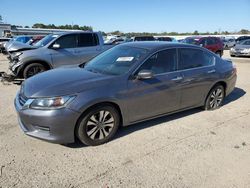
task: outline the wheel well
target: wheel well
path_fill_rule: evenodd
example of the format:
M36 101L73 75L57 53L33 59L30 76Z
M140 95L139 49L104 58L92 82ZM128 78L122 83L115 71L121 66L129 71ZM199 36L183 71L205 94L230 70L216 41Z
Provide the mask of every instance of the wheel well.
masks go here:
M216 82L211 88L207 94L206 98L205 99L204 104L205 104L211 90L217 85L222 85L224 89L226 95L226 90L227 86L226 82L222 81L218 81L220 82Z
M24 76L22 74L25 68L29 65L33 63L39 63L43 65L46 69L47 70L51 69L51 67L47 62L40 60L32 60L34 61L30 61L26 63L25 64L21 69L18 74L21 76Z
M112 102L102 102L95 104L87 108L80 116L77 121L75 125L74 133L76 133L76 129L79 122L83 116L94 108L102 105L108 105L113 107L118 111L120 118L120 125L122 125L123 121L123 119L120 107L116 103ZM76 135L75 134L75 139L77 139Z

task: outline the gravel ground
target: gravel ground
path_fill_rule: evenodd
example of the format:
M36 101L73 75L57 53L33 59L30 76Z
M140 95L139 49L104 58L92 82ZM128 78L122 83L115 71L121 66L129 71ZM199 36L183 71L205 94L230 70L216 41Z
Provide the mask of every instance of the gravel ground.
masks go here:
M250 76L250 58L232 58L238 69L238 78L237 85L233 93L227 98L223 107L214 111L204 111L197 109L187 111L123 128L118 133L115 139L108 143L97 147L87 147L80 144L60 145L45 142L24 135L18 126L17 117L12 103L16 93L20 86L16 84L4 85L0 82L0 188L11 187L80 187L198 187L217 187L221 188L238 187L250 187L250 94ZM7 71L8 62L4 56L0 54L0 71ZM227 50L224 57L228 57Z

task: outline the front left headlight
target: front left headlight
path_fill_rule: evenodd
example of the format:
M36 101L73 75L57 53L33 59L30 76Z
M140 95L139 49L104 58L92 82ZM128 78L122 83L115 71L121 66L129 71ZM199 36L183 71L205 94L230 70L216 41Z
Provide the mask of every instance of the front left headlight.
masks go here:
M33 102L28 106L33 109L49 110L54 109L58 109L63 108L72 101L75 97L76 96L63 96L61 97L46 98L42 98L34 99Z
M244 53L249 53L250 51L250 47L249 49L247 48L242 51Z

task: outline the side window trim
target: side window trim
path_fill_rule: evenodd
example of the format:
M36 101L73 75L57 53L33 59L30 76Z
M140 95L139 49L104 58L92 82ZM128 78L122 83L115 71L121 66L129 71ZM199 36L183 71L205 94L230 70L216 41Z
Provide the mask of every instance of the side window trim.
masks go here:
M145 62L146 64L147 60L148 60L152 57L163 51L168 50L175 49L177 57L176 62L176 67L175 65L176 70L168 72L163 73L155 74L155 76L161 75L168 74L175 72L178 72L178 57L179 59L178 54L178 52L177 47L167 47L169 48L165 48L157 51L153 53L147 58L133 71L131 75L133 78L138 72L138 71Z
M216 56L209 51L208 52L202 49L195 48L189 47L176 47L177 49L177 71L175 72L184 71L199 69L208 67L212 67L215 66L217 58ZM213 56L214 60L213 64L211 65L209 65L197 67L185 69L179 69L180 63L180 50L183 49L188 49L199 50L203 52L203 53L207 53L209 55Z
M68 36L72 35L75 36L75 40L76 46L71 48L77 48L78 46L78 39L77 34L64 34L66 35L62 35L57 38L50 44L49 48L50 48L55 44L56 44L57 41L62 38Z

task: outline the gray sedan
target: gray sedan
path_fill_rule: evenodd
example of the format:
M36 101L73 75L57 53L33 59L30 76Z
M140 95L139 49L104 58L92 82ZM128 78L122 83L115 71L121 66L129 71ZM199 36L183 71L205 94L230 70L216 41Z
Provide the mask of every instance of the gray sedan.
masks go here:
M120 126L125 126L150 119L185 110L197 107L202 107L207 110L212 110L221 106L224 98L233 91L236 81L236 69L231 61L224 60L202 47L185 44L158 42L136 42L134 43L127 43L119 45L103 53L93 59L86 64L75 68L61 68L43 73L37 75L26 80L17 94L15 101L15 106L18 113L19 121L21 128L27 135L52 142L57 143L72 143L77 138L83 143L87 145L97 145L102 144L108 141L113 137Z

